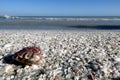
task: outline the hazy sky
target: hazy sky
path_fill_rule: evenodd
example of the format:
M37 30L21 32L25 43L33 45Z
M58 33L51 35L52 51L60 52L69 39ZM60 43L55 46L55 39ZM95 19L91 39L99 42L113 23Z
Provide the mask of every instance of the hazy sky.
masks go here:
M120 0L0 0L0 15L6 15L4 14L10 15L14 15L19 16L17 15L26 16L120 16Z

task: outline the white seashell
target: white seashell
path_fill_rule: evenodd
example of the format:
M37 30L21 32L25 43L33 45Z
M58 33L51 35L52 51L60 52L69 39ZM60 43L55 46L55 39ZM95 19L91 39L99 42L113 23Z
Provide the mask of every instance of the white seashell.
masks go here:
M18 76L19 76L23 73L23 69L18 69L17 72Z
M0 65L0 76L4 74L5 66Z
M79 61L81 59L77 57L76 56L76 60Z
M115 60L115 61L120 62L120 58L116 57Z
M4 49L10 48L12 45L10 44L5 44L3 48Z
M5 44L3 48L4 51L10 51L12 49L12 45L10 44Z
M79 80L80 76L76 76L75 75L74 80Z
M29 69L31 67L27 65L26 64L25 69Z
M2 57L4 56L0 56L0 59L4 58Z
M58 74L62 72L61 69L63 68L59 67L61 68L57 68L56 70L53 70L53 73L54 77Z
M71 73L71 67L68 67L68 73Z
M39 69L39 66L35 65L32 65L32 69L35 70Z
M37 80L45 80L41 78L40 78Z
M43 54L43 57L46 57L46 54Z
M105 67L101 70L106 74L108 73L108 69L109 68Z
M67 74L67 69L64 69L64 74Z
M40 75L38 80L46 80L46 75L44 74L45 75Z
M55 71L53 72L54 76L54 77L58 74L62 72L63 71Z
M13 66L9 65L5 67L5 71L6 73L10 73L14 71L14 70Z
M66 77L68 79L72 78L71 77L71 74L67 74Z
M12 79L15 77L12 75L11 78Z

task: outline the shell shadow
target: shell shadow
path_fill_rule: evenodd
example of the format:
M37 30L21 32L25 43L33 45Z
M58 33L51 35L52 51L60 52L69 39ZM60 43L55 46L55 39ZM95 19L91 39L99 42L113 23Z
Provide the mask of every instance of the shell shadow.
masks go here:
M13 54L9 54L3 57L3 63L12 64L17 65L15 66L20 66L25 67L25 65L13 59L13 58L17 53Z

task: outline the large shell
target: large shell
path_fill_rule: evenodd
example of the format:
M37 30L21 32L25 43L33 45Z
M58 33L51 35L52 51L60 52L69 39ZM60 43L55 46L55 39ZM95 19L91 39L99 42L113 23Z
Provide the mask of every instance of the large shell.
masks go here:
M44 59L43 54L41 51L41 49L37 47L28 47L24 48L21 50L15 53L15 55L13 57L14 60L19 62L25 65L30 65L35 64L39 65L38 64L42 63L43 59Z

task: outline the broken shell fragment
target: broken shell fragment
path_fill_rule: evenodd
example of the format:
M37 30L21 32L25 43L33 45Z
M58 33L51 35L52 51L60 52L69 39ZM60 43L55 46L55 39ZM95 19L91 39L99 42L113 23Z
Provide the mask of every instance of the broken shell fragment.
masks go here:
M44 59L43 53L42 53L40 48L36 47L28 47L24 48L21 50L15 53L15 55L13 57L14 60L19 62L25 65L29 65L36 64L37 65L42 63Z

